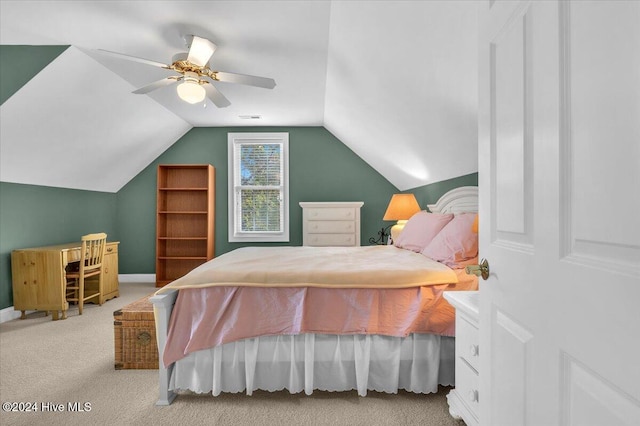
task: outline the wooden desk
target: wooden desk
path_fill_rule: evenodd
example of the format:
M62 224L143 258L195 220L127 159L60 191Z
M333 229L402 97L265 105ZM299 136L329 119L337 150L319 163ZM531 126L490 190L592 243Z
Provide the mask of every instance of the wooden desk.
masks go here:
M25 319L25 310L33 310L52 311L54 321L59 318L58 314L62 311L62 318L65 319L68 306L65 295L66 282L65 275L65 267L72 262L79 262L81 255L81 242L76 242L59 245L15 250L11 254L13 298L14 309L22 312L21 318ZM103 287L99 300L100 304L109 299L119 296L118 275L118 242L107 242L103 264ZM99 284L96 276L84 284L89 288L96 288Z

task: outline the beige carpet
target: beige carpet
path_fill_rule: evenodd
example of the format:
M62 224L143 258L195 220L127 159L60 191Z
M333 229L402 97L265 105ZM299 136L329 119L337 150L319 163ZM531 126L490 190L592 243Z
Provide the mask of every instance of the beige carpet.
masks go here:
M77 308L71 307L68 320L54 321L40 313L34 313L24 320L15 320L0 324L0 401L4 403L18 402L36 404L39 412L0 412L0 424L5 425L187 425L420 425L427 426L464 425L449 416L445 395L449 390L443 387L438 394L423 395L404 392L394 395L371 392L363 399L354 392L339 393L317 392L310 396L299 394L258 392L251 396L240 394L225 394L216 398L204 395L180 395L169 407L156 407L158 384L157 370L114 370L113 329L113 311L154 291L153 284L121 284L121 297L106 302L103 306L85 305L83 316L78 316ZM69 403L89 404L90 410L71 412L67 409ZM61 403L65 411L50 411ZM49 407L50 412L42 412L42 403Z

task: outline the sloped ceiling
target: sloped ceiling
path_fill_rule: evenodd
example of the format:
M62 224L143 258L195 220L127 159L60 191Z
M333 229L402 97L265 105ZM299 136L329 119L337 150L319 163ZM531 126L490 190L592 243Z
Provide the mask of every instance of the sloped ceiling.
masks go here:
M139 2L69 1L0 1L0 45L67 45L71 46L0 106L0 181L116 192L193 126L324 126L402 191L477 171L477 149L476 4L472 1L150 1ZM217 87L232 103L222 110L209 103L192 105L179 100L172 86L144 95L131 94L137 88L172 74L168 71L99 54L95 49L104 49L167 63L174 54L186 51L184 36L192 33L213 40L218 47L211 61L213 69L275 78L277 86L272 90L218 82ZM262 117L257 120L242 119L246 115Z

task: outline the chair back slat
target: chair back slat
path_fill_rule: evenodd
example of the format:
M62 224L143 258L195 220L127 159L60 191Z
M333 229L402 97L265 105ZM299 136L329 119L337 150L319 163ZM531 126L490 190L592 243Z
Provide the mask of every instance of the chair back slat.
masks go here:
M89 234L82 237L82 251L83 261L80 262L80 266L81 270L89 270L96 269L101 267L105 251L107 234L105 233L98 233L94 234Z

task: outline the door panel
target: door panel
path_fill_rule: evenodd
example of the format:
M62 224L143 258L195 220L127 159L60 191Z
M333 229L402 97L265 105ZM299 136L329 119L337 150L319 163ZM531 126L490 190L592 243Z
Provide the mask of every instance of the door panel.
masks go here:
M640 5L636 2L570 2L560 7L560 19L564 24L564 31L561 35L563 82L566 98L562 111L563 120L566 124L564 139L566 146L562 169L568 173L566 192L571 195L565 199L564 209L568 235L564 255L592 267L594 258L613 269L628 270L640 260L640 226L632 226L640 215L640 198L637 194L640 183L640 103L637 98L640 85L640 30L638 25ZM598 17L598 28L594 29L594 16Z
M501 234L502 239L516 239L526 231L525 185L526 171L524 166L526 137L525 132L525 34L525 18L519 15L507 26L506 30L497 37L491 45L492 98L492 107L495 112L493 139L496 164L500 166L495 168L496 231Z
M493 399L500 401L503 408L495 413L493 420L495 425L526 424L525 414L527 410L526 406L529 399L527 393L530 372L526 368L530 364L531 334L505 313L496 308L493 318L492 329L494 329L492 347L502 348L498 351L494 351L491 361L495 379L492 383L491 395Z
M568 355L563 353L562 414L562 424L575 426L590 425L617 425L632 424L628 421L640 419L640 408L632 397L611 384L604 378Z

